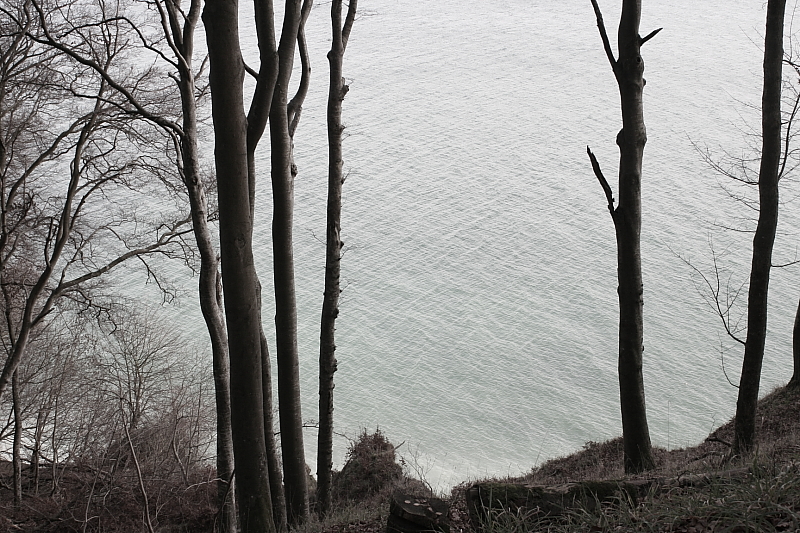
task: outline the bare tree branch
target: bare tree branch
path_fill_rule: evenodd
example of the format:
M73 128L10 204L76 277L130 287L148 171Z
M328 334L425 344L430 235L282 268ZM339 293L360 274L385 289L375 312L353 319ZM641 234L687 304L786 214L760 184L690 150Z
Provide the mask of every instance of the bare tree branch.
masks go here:
M644 44L658 34L663 28L659 28L655 30L654 30L644 37L640 38L639 42L640 46Z
M603 46L612 69L616 76L618 65L618 63L614 56L605 27L603 17L598 4L596 0L591 0L592 5L596 16L598 29L600 33L603 44Z
M587 153L590 159L595 175L602 187L608 202L608 208L613 218L615 213L613 193L611 188L603 174L596 158L587 145Z

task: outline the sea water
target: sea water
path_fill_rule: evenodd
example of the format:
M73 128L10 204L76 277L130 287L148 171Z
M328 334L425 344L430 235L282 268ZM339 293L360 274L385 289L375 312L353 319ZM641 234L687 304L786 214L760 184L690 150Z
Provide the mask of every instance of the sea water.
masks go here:
M344 71L351 90L344 101L345 167L341 314L337 321L338 371L335 378L335 465L341 467L348 442L362 430L382 429L415 473L440 489L471 478L520 474L545 460L621 434L616 364L618 316L615 237L605 198L585 153L590 145L616 193L618 156L615 138L621 124L617 86L601 43L590 1L497 0L480 1L362 0L346 53ZM758 145L764 13L763 1L644 1L641 34L665 28L643 47L646 82L644 108L648 136L643 167L644 377L651 435L655 445L672 448L695 444L734 414L736 390L726 379L738 382L742 348L726 337L719 318L704 300L703 281L684 260L713 277L711 248L719 257L724 296L748 280L751 234L723 229L727 226L752 226L753 211L728 197L729 180L712 171L700 155L707 147L715 160L752 156L751 145ZM315 7L307 26L313 72L311 87L296 136L295 234L303 415L308 421L317 419L317 369L319 322L323 288L327 157L325 121L330 23L328 4ZM761 391L765 393L791 376L791 329L799 295L796 268L773 271L769 328ZM267 295L272 290L268 139L258 155L259 187L255 238L259 272ZM797 238L796 203L782 206L776 263L794 259ZM600 1L614 50L620 1ZM257 65L254 35L243 14L243 39L249 63ZM315 471L316 430L305 432L308 460ZM273 305L266 297L265 321L274 357ZM782 182L784 200L797 194L789 177Z

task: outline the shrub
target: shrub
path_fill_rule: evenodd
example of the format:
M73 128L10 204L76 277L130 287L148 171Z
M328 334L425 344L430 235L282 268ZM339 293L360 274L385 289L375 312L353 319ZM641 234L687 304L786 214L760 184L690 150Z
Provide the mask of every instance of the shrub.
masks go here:
M376 429L375 433L369 434L363 429L357 440L351 443L347 453L345 464L341 471L334 474L333 485L333 497L338 501L363 501L395 486L402 478L402 468L396 461L395 448L380 430Z

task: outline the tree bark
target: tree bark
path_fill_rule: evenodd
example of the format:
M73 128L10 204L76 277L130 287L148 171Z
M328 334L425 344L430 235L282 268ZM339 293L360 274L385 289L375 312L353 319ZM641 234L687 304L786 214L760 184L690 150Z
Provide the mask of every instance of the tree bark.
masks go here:
M230 362L231 416L236 477L239 526L243 532L274 532L264 429L261 357L261 330L257 280L252 250L252 223L250 186L247 152L247 122L243 106L243 91L244 65L238 38L238 2L234 0L207 0L203 14L207 37L210 65L210 79L215 140L215 163L218 187L222 273Z
M277 49L274 24L274 12L272 0L255 2L254 11L261 65L257 76L256 87L247 118L247 153L251 219L255 217L256 170L255 163L255 152L265 130L270 113L279 70L279 59ZM263 330L261 290L260 280L257 286L259 301L259 324L262 324L260 333L263 410L266 448L272 503L273 519L277 530L282 533L288 530L285 500L280 460L274 430L272 376L267 339Z
M22 466L21 447L23 426L23 422L21 414L19 383L18 371L14 370L11 381L12 391L12 406L14 422L14 429L12 449L13 477L13 498L15 506L20 506L22 502Z
M201 310L211 341L217 424L216 460L218 504L220 508L220 530L224 533L234 533L237 529L235 502L235 488L228 484L233 483L234 460L231 421L229 359L225 321L222 305L222 288L219 282L219 260L208 223L209 216L205 191L199 172L199 157L197 145L197 112L195 96L195 82L192 60L195 29L200 15L201 5L200 0L192 0L187 17L183 18L172 0L165 0L173 40L178 58L178 85L181 98L183 121L183 133L181 140L182 175L189 199L194 233L200 257L198 293ZM185 21L181 32L181 20Z
M330 79L327 112L329 157L327 212L325 285L321 321L319 372L319 418L317 476L317 505L320 516L327 515L331 507L332 457L333 435L333 405L334 374L337 368L335 337L335 321L339 313L341 249L343 245L340 234L342 187L344 182L342 146L342 102L348 90L343 74L343 58L357 8L357 0L350 0L344 26L342 24L342 0L334 0L331 9L332 33L332 47L328 54L330 69Z
M262 378L264 405L264 419L265 437L274 521L277 531L281 533L288 531L287 515L280 462L277 443L275 438L273 409L272 376L267 340L262 328L261 338L262 356Z
M791 387L800 387L800 305L799 303L794 323L793 330L793 375L788 385Z
M769 0L767 7L764 58L764 83L762 99L762 149L759 173L759 217L753 243L753 253L748 298L748 326L735 420L735 437L733 450L735 454L748 454L754 449L756 438L755 420L767 328L768 288L772 254L778 219L778 190L779 168L782 151L781 140L781 113L780 108L783 54L783 29L785 9L785 0Z
M289 121L296 118L298 110L291 117L287 107L289 103L288 93L295 49L303 18L300 0L287 0L278 53L279 69L269 117L271 152L271 172L273 196L273 222L272 226L275 294L279 418L288 524L292 526L302 523L308 518L309 511L307 487L307 476L303 441L299 378L299 359L297 341L297 317L292 236L295 167L292 154L293 144ZM310 8L310 1L305 3Z
M619 60L613 57L601 14L596 1L592 0L605 50L615 75L620 90L623 126L616 139L620 152L619 179L619 202L615 209L610 187L603 176L593 155L589 152L595 172L606 194L616 233L618 265L618 294L620 306L618 371L624 446L624 464L626 472L637 473L654 467L647 421L642 369L643 347L643 289L640 244L641 222L641 178L643 153L647 138L643 114L644 63L640 54L641 45L659 30L642 39L639 35L641 0L624 0L618 32Z

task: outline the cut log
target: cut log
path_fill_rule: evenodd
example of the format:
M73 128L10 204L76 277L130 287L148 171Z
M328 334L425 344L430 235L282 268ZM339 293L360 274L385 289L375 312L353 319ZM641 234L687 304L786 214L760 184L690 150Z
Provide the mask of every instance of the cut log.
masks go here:
M433 532L450 533L448 513L449 506L446 501L436 498L428 498L418 497L398 491L393 494L390 504L389 516L387 522L387 533L408 533Z
M480 531L491 517L503 512L534 518L559 517L569 510L578 508L591 511L602 503L620 499L626 500L635 505L646 493L671 489L677 487L693 487L721 481L741 481L750 475L750 468L737 468L714 473L681 475L673 478L658 478L625 480L589 481L573 482L550 486L494 482L484 482L475 484L466 491L465 497L470 520L476 531Z
M626 498L635 503L641 494L647 491L650 485L650 481L636 482L610 481L583 481L551 486L527 485L495 482L477 483L466 491L466 500L470 519L476 530L480 530L482 524L486 523L492 513L506 512L544 517L561 515L567 510L577 508L592 510L600 503L619 498Z

